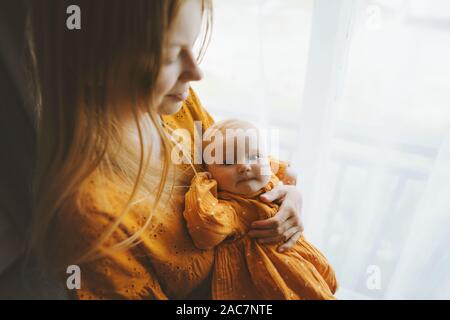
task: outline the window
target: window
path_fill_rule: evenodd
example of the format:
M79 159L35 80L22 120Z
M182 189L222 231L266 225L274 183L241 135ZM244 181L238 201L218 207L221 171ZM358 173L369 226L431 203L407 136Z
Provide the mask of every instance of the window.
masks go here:
M276 0L252 0L246 1L228 0L214 2L214 27L210 45L201 65L205 75L204 80L193 84L206 108L217 119L236 117L250 120L266 127L278 129L280 134L280 154L285 159L290 158L295 142L297 122L293 114L298 114L302 99L308 53L313 4L312 0L301 1L295 0L280 1Z
M448 250L450 222L450 106L449 76L450 72L450 2L443 0L345 0L237 1L216 1L213 39L202 65L206 79L194 85L207 109L217 118L240 117L280 130L281 158L289 160L300 173L299 184L304 196L304 219L306 223L306 236L326 254L336 271L341 287L338 298L450 298L450 254Z

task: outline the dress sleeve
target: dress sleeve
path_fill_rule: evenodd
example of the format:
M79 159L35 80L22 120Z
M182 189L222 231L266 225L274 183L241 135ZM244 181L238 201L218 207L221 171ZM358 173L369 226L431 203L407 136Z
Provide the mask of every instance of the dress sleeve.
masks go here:
M78 265L80 272L80 288L70 289L66 285L70 299L92 300L105 299L148 299L163 300L168 299L162 289L154 272L149 259L138 245L126 249L112 250L111 246L120 242L129 237L127 226L121 225L116 229L106 242L96 253L96 258L88 260L79 260L80 256L95 245L100 236L113 220L111 214L94 209L82 213L78 212L74 213L66 212L64 216L58 223L58 244L55 254L58 270L58 274L63 281L64 285L68 284L70 274L65 273L69 265Z
M270 164L271 169L274 174L281 180L285 179L284 178L284 175L286 171L286 168L290 166L290 165L288 162L280 160L270 156L269 158Z
M193 179L189 190L185 196L185 206L184 217L186 221L189 232L196 246L201 249L205 249L212 248L220 243L229 236L235 233L237 222L236 217L236 213L232 206L225 201L217 200L217 182L212 179L208 179L206 173L202 172L197 174Z

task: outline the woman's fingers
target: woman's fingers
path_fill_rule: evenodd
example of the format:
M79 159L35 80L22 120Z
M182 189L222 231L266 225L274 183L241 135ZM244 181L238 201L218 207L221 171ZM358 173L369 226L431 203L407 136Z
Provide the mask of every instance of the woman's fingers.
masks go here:
M250 237L255 238L260 238L273 237L280 236L283 234L292 227L298 224L296 220L296 216L292 217L291 217L286 220L280 225L277 224L277 226L273 228L259 229L252 229L248 234Z
M290 228L285 232L281 235L280 235L273 237L258 239L258 243L263 244L271 244L276 243L289 241L290 238L299 231L298 228L299 227L293 227L291 228Z
M274 217L267 219L252 222L252 229L249 233L250 237L257 238L259 243L263 244L284 242L286 242L278 247L278 251L282 252L292 247L300 237L304 229L301 219L302 198L295 186L279 186L261 196L262 201L271 202L279 199L282 200L278 213Z
M277 228L281 226L284 222L293 216L299 216L299 210L298 206L289 199L285 199L282 203L278 211L274 217L267 219L254 221L251 226L255 229L266 229Z
M298 231L292 235L288 241L278 247L278 251L281 252L283 252L289 249L294 246L297 241L301 236L302 235L302 231Z
M254 221L251 225L253 229L276 229L282 227L283 223L291 217L293 213L290 209L282 210L280 206L280 209L276 215L271 218L267 219Z
M281 226L284 222L292 216L296 214L296 205L291 201L287 199L284 199L277 213L274 217L267 219L254 221L251 226L255 229L266 229L277 228ZM268 195L269 199L275 199L269 202L279 199L279 197L285 197L287 189L280 186L272 190L270 192L280 189L280 191L277 191ZM264 194L267 195L268 193Z

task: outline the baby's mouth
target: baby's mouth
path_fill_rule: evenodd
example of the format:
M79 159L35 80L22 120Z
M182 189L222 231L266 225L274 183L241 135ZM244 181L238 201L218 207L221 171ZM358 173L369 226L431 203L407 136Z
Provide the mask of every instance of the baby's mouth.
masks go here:
M242 180L241 178L239 182L246 182L252 180L256 179L255 178L255 177L250 176L246 176L242 178Z

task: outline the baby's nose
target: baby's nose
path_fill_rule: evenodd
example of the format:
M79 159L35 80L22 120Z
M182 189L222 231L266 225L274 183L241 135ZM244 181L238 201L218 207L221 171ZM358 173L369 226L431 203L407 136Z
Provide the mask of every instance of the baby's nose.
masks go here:
M238 172L241 173L245 173L250 171L251 169L251 167L247 164L242 164L238 166Z

